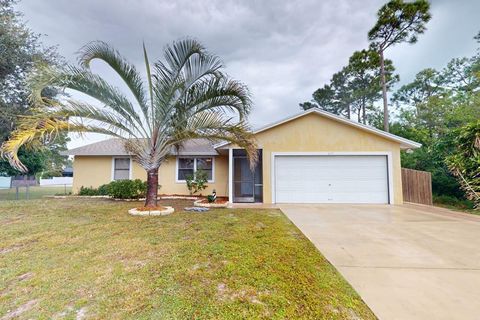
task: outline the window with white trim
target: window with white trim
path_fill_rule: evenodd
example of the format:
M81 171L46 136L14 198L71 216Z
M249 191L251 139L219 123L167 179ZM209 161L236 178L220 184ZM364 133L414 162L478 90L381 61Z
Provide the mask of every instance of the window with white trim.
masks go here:
M194 175L194 173L201 170L206 173L209 182L213 182L214 170L214 161L213 157L177 157L177 181L181 182L185 181L187 177Z
M114 158L114 163L113 180L128 180L130 177L130 158Z

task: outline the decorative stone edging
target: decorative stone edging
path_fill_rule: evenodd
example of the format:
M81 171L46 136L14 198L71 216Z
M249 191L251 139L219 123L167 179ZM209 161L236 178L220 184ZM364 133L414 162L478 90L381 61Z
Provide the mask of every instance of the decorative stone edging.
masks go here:
M174 212L174 208L166 205L165 210L156 210L144 211L138 210L135 208L129 210L128 212L130 215L147 216L162 216L171 214Z
M192 196L175 196L177 195L170 196L166 195L168 196L161 196L158 198L162 199L171 200L177 199L190 200L198 200L199 198L200 197Z
M203 199L202 199L194 202L194 206L210 208L224 208L228 207L229 203L230 202L220 203L202 203Z
M77 195L68 195L68 197L81 198L102 198L109 199L110 197L111 196L105 195L97 195L93 196Z

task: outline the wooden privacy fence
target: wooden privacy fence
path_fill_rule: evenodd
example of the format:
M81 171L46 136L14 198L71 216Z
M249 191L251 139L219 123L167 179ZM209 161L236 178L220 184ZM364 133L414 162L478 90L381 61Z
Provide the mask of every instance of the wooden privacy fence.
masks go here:
M432 192L431 173L429 172L410 169L402 168L402 179L403 199L405 202L409 202L422 204L429 205L433 205L432 196Z

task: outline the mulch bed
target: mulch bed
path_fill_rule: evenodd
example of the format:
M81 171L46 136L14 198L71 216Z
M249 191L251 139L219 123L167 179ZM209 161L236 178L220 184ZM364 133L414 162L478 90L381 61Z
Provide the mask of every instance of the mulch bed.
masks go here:
M224 204L228 203L228 198L224 197L217 197L216 201L213 203L218 204ZM198 201L201 203L210 203L207 198L205 198Z

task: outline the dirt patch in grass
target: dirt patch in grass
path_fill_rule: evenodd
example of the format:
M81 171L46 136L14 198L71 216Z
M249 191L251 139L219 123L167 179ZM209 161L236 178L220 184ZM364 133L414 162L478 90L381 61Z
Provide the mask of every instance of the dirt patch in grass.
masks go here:
M315 248L279 210L231 209L216 209L204 214L185 213L182 209L193 204L193 200L167 199L159 201L160 206L175 206L176 212L168 216L137 218L126 213L132 207L132 202L121 202L102 199L81 199L69 198L0 203L0 242L3 248L17 248L0 255L0 319L64 318L73 319L134 319L376 319L372 313L355 292ZM22 215L22 223L8 223L18 215Z
M0 320L8 320L12 319L17 318L27 311L33 308L38 302L39 301L35 299L27 302L21 305L17 308L11 311L7 311L5 315L0 318Z

